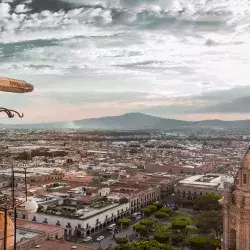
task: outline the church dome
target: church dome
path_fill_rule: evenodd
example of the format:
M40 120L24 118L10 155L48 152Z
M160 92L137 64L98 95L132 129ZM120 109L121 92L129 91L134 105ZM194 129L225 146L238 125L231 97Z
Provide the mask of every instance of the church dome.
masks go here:
M7 239L6 241L7 245L7 249L10 249L13 245L14 239L13 234L14 236L14 226L12 221L10 217L8 215L7 217ZM3 249L4 243L4 239L3 241L4 235L4 228L5 216L4 212L0 211L0 249Z

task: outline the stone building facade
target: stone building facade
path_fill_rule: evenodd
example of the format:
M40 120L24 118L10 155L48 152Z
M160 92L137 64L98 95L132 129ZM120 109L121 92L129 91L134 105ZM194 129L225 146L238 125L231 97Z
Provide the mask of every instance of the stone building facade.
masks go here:
M250 148L249 148L242 161L235 183L232 187L224 196L223 201L222 199L224 221L223 224L223 250L250 250Z

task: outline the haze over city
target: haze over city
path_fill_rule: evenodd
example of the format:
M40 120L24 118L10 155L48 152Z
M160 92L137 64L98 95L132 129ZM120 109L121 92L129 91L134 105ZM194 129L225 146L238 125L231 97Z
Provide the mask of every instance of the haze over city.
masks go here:
M247 1L233 0L198 0L173 0L169 1L155 0L121 0L114 1L102 0L98 1L82 0L30 0L26 1L12 0L3 0L0 4L0 71L2 76L14 77L32 83L35 87L35 91L29 94L21 95L1 93L1 103L8 107L17 109L25 113L25 122L68 121L85 118L118 115L130 112L140 112L156 116L189 120L217 119L232 120L249 118L250 89L249 85L250 73L248 68L250 57L248 48L250 44L249 25L249 5ZM9 123L2 115L0 122ZM12 120L11 123L19 123L19 120Z

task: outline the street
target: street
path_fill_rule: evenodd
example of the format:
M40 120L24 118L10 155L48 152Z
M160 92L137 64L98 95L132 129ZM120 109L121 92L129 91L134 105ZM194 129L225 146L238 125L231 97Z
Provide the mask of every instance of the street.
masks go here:
M115 241L115 239L113 239L112 232L107 229L105 231L95 234L92 235L93 240L89 242L85 243L84 241L85 246L86 245L92 246L96 248L96 247L100 246L105 249L106 249L110 246L114 247L115 246L117 245ZM116 238L117 237L125 238L126 236L128 237L132 235L134 231L133 230L133 225L132 225L127 228L123 228L120 232L116 234ZM105 237L100 243L96 240L98 236L103 236ZM83 243L83 238L79 238L81 239L77 239L78 244L79 243ZM117 226L117 229L120 230L120 226Z

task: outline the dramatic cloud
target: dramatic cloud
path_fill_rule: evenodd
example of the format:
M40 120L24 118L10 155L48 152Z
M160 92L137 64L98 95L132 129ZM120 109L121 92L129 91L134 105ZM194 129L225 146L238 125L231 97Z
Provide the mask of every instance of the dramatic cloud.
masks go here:
M25 13L30 11L32 9L28 8L25 4L20 4L16 6L15 9L15 13Z
M141 111L146 113L168 117L182 116L191 119L203 115L216 117L216 113L231 115L235 112L235 118L242 114L246 116L250 93L249 83L250 75L249 67L250 59L250 30L249 5L243 0L212 0L208 1L194 0L156 0L152 1L146 0L102 0L98 1L84 0L3 0L0 4L0 75L23 79L35 85L35 91L28 95L16 95L0 93L0 105L25 111L25 121L69 120L120 114L127 112Z

